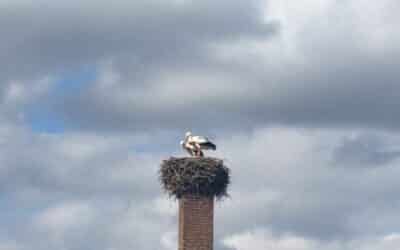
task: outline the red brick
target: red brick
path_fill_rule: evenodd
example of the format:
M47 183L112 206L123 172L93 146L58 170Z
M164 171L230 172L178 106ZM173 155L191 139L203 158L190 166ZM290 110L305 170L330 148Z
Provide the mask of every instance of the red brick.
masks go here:
M201 197L189 195L186 195L179 200L179 243L178 241L179 250L213 250L213 217L214 197Z

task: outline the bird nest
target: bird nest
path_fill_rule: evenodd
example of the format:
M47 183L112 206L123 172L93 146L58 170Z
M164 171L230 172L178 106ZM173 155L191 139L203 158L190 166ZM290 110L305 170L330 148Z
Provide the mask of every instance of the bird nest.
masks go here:
M166 192L171 196L178 198L178 199L185 195L190 195L210 197L215 197L218 199L227 196L227 188L230 181L229 170L223 163L223 161L219 159L207 157L202 157L198 158L194 157L188 157L178 158L173 157L162 161L160 171L159 170L161 184Z

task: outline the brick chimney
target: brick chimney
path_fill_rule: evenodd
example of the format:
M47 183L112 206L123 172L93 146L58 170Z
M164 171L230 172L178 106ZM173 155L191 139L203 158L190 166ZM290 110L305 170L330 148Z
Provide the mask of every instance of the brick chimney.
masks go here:
M184 195L179 201L179 233L178 250L213 250L213 219L214 197L203 197L192 195Z
M162 161L159 173L160 180L164 190L171 196L179 199L179 215L178 250L213 250L213 245L214 237L213 233L214 229L213 221L214 217L214 200L228 196L227 192L227 188L230 182L229 170L220 159L207 157L185 157L181 158L172 157Z

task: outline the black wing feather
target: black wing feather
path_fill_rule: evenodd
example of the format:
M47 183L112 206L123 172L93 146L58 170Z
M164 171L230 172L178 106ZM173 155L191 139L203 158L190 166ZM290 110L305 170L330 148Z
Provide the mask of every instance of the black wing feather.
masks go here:
M202 143L199 145L205 149L209 149L216 150L216 145L211 142L204 142L206 143Z

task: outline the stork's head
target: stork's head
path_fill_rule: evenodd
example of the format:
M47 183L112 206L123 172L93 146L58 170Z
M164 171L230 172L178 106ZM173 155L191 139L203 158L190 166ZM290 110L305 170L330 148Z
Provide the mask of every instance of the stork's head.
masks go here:
M192 135L193 134L189 131L185 133L185 136L186 138Z
M181 139L180 144L183 148L185 142L182 140Z

